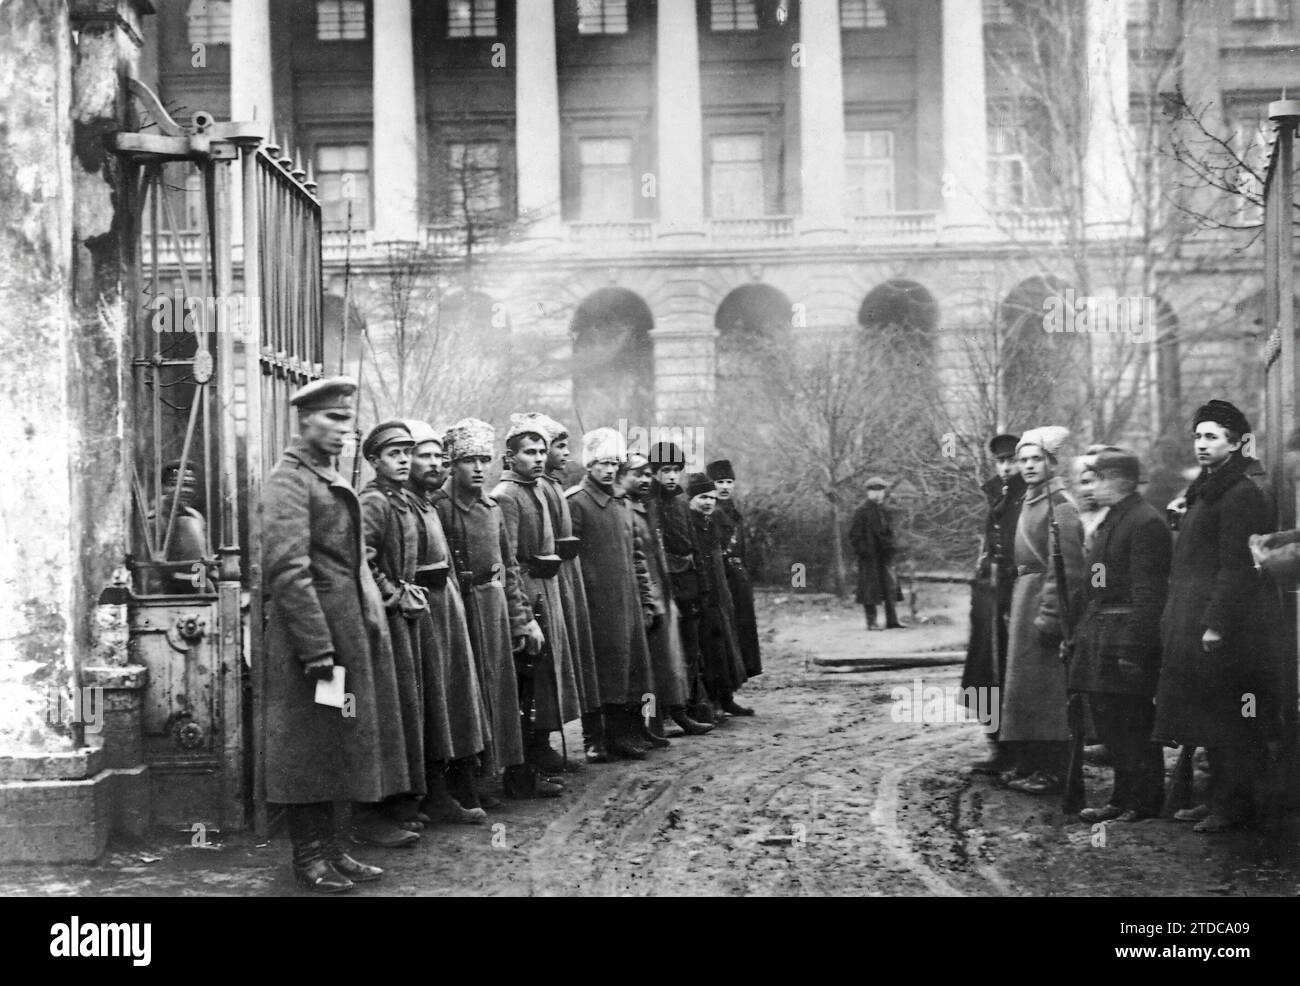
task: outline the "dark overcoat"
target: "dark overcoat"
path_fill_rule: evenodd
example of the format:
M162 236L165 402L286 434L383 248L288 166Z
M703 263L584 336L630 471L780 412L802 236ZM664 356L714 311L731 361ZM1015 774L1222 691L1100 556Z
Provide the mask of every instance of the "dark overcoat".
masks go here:
M1000 477L994 476L983 485L982 489L989 504L981 552L972 584L970 635L961 685L964 695L974 695L963 690L970 688L987 688L1004 685L1008 621L1015 578L1014 542L1016 527L1025 490L1024 480L1017 473L1004 485ZM996 625L998 633L998 650L994 652L993 633ZM992 576L995 560L997 567L996 587Z
M881 605L888 597L900 602L903 598L901 586L890 568L896 549L889 511L882 505L869 500L861 505L855 513L850 526L849 539L858 560L857 601L868 606Z
M549 662L539 659L534 672L534 729L549 732L562 729L564 724L580 717L581 705L567 623L565 618L557 572L546 579L529 571L532 558L555 555L555 537L550 512L538 482L524 481L511 472L506 472L492 494L502 513L505 531L512 555L519 568L521 589L533 606L540 600L551 658Z
M326 457L318 455L296 438L270 473L264 486L262 543L264 583L267 594L265 652L261 680L264 687L265 793L270 802L292 804L344 801L372 803L411 790L391 646L382 603L365 557L360 506L355 493L337 474ZM303 673L303 664L328 654L345 670L345 691L353 698L350 710L315 704L315 682Z
M734 500L718 500L713 517L718 530L726 569L728 585L731 592L735 609L738 640L747 677L753 677L763 672L757 625L753 584L749 562L748 540L743 518Z
M598 686L602 704L639 704L650 689L650 660L643 613L652 603L644 560L637 561L633 516L626 499L613 495L586 475L580 483L565 492L572 514L574 535L581 539L579 553L592 623L592 635L597 661Z
M999 739L1007 741L1068 741L1066 671L1057 644L1044 644L1039 634L1045 633L1059 637L1076 621L1084 574L1083 533L1076 506L1058 477L1027 491L1018 520L1014 550L1018 573L1014 586L1010 616L1007 662ZM1070 611L1064 611L1051 557L1048 487L1060 532Z
M657 503L628 499L632 508L637 540L647 565L654 611L658 618L657 626L647 634L650 651L654 693L660 714L675 707L686 705L690 697L686 661L678 619L678 612L672 594L667 562L660 539L656 516Z
M419 621L424 687L424 733L426 740L426 755L430 760L447 761L474 756L486 750L491 741L491 723L487 713L460 588L453 577L441 587L425 589L430 606L426 617ZM451 563L450 553L439 516L429 499L419 492L408 491L417 522L418 542L417 566L421 568Z
M478 675L479 688L491 727L488 739L488 769L493 772L524 762L523 743L513 649L514 638L522 635L531 615L519 589L517 567L513 564L499 506L482 492L471 497L443 489L430 496L448 542L457 574L471 584L463 598Z
M414 793L425 792L424 735L423 722L425 685L422 663L420 618L405 618L400 609L401 585L413 581L418 553L418 534L413 505L401 487L374 478L359 493L367 561L385 607L396 675L406 756Z
M1250 535L1268 531L1268 502L1246 473L1250 461L1237 454L1213 473L1203 472L1188 490L1188 510L1180 521L1174 547L1169 593L1161 624L1163 648L1154 733L1157 740L1207 747L1251 745L1273 737L1277 729L1279 668L1274 636L1279 614L1275 596L1262 575L1255 570L1248 544ZM1212 628L1224 637L1221 648L1209 653L1202 648L1202 634Z
M690 515L695 549L695 571L699 580L701 609L700 641L705 682L711 697L717 698L722 692L733 692L743 684L746 678L735 625L734 607L727 582L721 546L711 517L693 510Z
M1069 690L1102 694L1123 694L1153 698L1160 669L1160 619L1166 602L1172 541L1164 516L1138 494L1133 493L1111 508L1094 534L1087 561L1082 614L1075 635L1075 647L1069 669Z
M570 646L573 654L575 675L582 713L599 712L600 704L595 654L588 603L582 578L581 559L576 556L562 561L558 581ZM538 482L550 510L552 525L557 537L566 538L573 536L572 518L563 485L559 480L548 475Z

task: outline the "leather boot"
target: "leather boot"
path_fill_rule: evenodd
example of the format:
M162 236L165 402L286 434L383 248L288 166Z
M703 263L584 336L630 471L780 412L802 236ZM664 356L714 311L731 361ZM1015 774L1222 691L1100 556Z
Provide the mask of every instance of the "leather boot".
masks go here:
M685 710L687 715L693 720L701 724L716 725L713 710L707 700L703 700L690 706Z
M550 744L548 732L538 730L533 732L526 755L527 762L533 765L540 774L547 775L569 772L565 758L555 751Z
M375 881L381 878L384 872L381 868L360 862L346 853L335 835L321 840L325 856L336 871L344 877L358 883Z
M610 763L611 759L605 746L602 716L600 712L588 712L582 714L581 720L584 743L585 760L589 763Z
M325 846L319 837L293 845L293 870L296 881L301 885L318 893L337 893L349 891L355 888L354 882L334 868L326 855Z
M533 766L529 764L507 766L503 775L503 791L506 796L513 799L528 799L558 797L563 791L562 787L539 776Z
M647 750L631 739L626 709L617 705L606 705L604 717L606 729L605 744L610 755L624 759L641 760L646 758Z
M385 848L404 848L412 846L420 840L420 834L400 827L385 817L380 806L358 804L354 805L351 838L354 843Z
M670 718L689 736L699 736L708 734L716 727L711 723L706 723L697 721L688 715L684 707L678 707L670 710Z
M459 824L474 825L485 824L487 819L486 813L481 807L467 808L461 805L449 792L445 764L438 763L430 766L427 776L428 791L423 808L432 820Z
M447 766L446 773L447 788L453 799L466 809L471 810L484 807L481 802L475 775L476 765L472 757L453 761Z
M752 716L756 714L752 708L748 708L738 705L735 701L732 693L728 692L722 694L719 704L722 710L726 713L733 716Z
M629 720L633 727L633 736L652 749L662 749L669 748L672 744L662 735L657 736L646 720L639 707L629 708Z

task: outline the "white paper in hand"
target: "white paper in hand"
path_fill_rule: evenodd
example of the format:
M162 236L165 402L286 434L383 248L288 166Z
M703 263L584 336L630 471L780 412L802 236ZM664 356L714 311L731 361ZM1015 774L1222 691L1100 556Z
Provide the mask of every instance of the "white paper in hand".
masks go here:
M315 694L315 703L337 708L343 708L345 699L345 689L344 684L345 668L339 665L334 665L332 669L333 673L332 678L317 680Z

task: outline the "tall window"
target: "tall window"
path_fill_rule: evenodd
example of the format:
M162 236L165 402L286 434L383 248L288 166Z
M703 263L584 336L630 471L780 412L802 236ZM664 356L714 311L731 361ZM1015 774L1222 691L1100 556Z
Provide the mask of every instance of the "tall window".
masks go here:
M765 213L765 200L762 135L754 134L715 136L710 140L710 177L711 217L716 218L738 218L760 216Z
M187 27L188 39L191 44L198 43L214 45L228 45L230 41L231 19L231 7L230 0L190 0L187 10Z
M628 30L627 0L578 0L578 30L580 34L626 34Z
M1281 0L1235 0L1233 11L1233 20L1246 21L1277 21L1282 19L1283 10Z
M1004 119L991 128L989 136L989 182L994 208L1011 209L1025 207L1028 199L1027 189L1028 173L1026 152L1027 136L1024 126L1017 122Z
M851 131L846 133L846 188L849 212L854 215L877 215L891 213L895 208L894 188L895 184L894 137L892 131L874 130L870 131Z
M633 214L632 141L624 138L583 139L579 143L580 185L580 214L584 221L619 221L631 219Z
M883 28L888 26L887 13L882 0L840 0L840 27L846 30Z
M204 200L202 178L200 174L193 170L193 166L188 166L191 172L185 178L183 205L184 213L183 218L184 228L190 230L202 230L204 223L203 211L205 206Z
M993 24L1000 25L1014 23L1014 14L1008 0L983 0L983 20L985 24Z
M316 36L318 41L358 41L366 39L366 8L363 0L316 0Z
M758 30L757 0L710 0L710 30L717 32L750 31Z
M495 0L452 0L449 6L448 38L495 37L497 33L497 13Z
M479 216L499 210L501 206L500 144L495 141L469 141L448 144L448 186L450 211L453 216Z
M318 184L318 193L322 203L322 222L326 227L338 229L347 227L349 203L352 210L352 228L365 229L370 227L370 182L369 147L365 144L337 144L333 145L319 145L316 149L316 176Z
M1127 20L1129 24L1145 26L1149 24L1151 17L1151 0L1127 0Z

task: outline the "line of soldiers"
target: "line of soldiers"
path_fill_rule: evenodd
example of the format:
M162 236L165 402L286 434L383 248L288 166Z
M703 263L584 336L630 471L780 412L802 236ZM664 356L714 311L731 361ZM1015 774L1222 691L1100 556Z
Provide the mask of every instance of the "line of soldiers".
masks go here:
M466 417L440 435L425 422L393 420L374 426L359 448L376 475L357 495L332 467L353 429L355 382L342 377L312 382L293 396L300 432L265 481L263 565L268 601L263 691L266 800L286 805L296 879L315 892L339 892L380 877L383 870L353 858L343 844L340 804L350 805L352 843L389 848L412 846L430 821L480 825L507 798L549 798L564 792L564 776L582 769L566 747L564 725L580 719L586 763L640 760L675 736L703 736L732 717L754 714L734 701L736 689L762 670L741 518L732 496L735 474L725 459L683 479L684 455L670 442L630 454L619 431L602 427L582 437L582 482L566 490L561 480L571 453L566 427L541 413L514 414L504 442L503 475L489 494L488 475L501 450L490 423Z
M1278 590L1252 560L1252 543L1272 527L1270 498L1253 480L1263 469L1246 451L1251 426L1231 403L1212 399L1193 415L1193 445L1200 472L1165 516L1138 493L1142 463L1133 452L1113 445L1093 445L1078 460L1079 504L1066 492L1057 458L1069 432L1056 426L997 436L988 443L998 474L983 487L989 504L982 555L973 585L971 637L962 683L970 711L975 689L988 689L1000 699L989 757L971 766L1014 790L1037 795L1062 793L1069 740L1082 744L1080 732L1102 744L1114 770L1113 790L1105 804L1081 810L1084 822L1133 821L1160 815L1166 792L1163 746L1181 746L1190 778L1190 754L1204 747L1210 773L1206 803L1170 811L1176 820L1194 822L1197 832L1215 832L1259 822L1268 796L1264 788L1270 744L1281 734L1281 666L1275 638L1280 616ZM1084 700L1072 734L1068 714L1071 698Z

